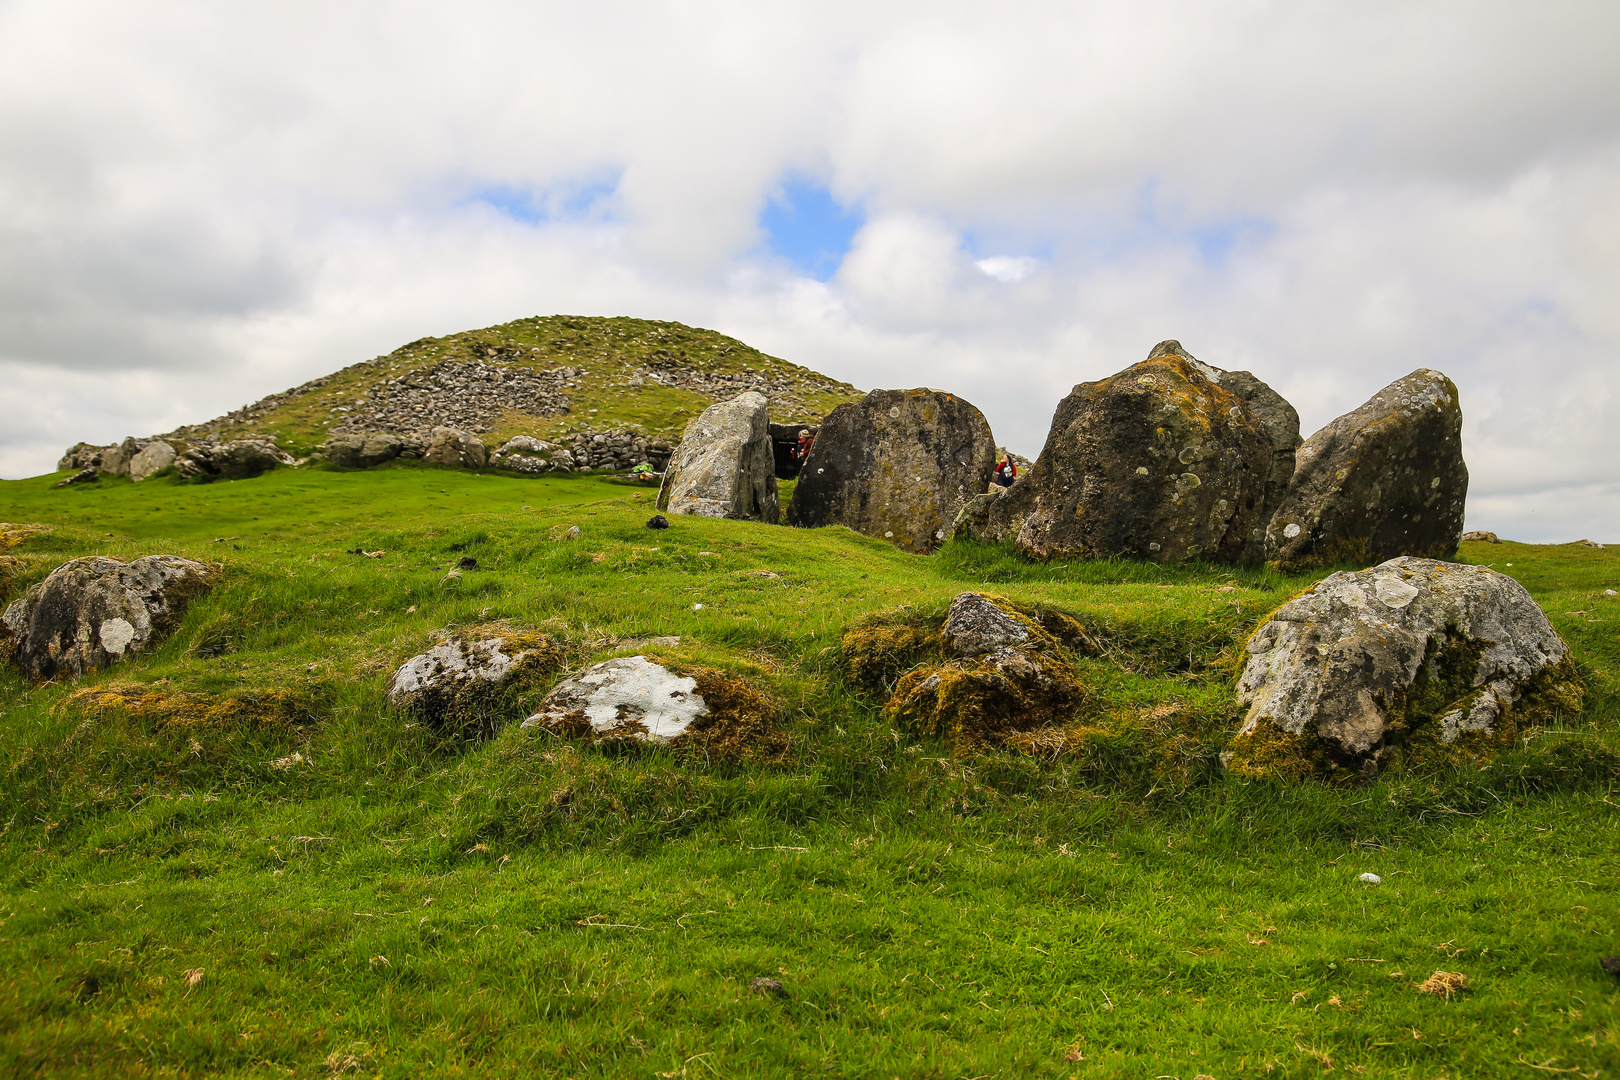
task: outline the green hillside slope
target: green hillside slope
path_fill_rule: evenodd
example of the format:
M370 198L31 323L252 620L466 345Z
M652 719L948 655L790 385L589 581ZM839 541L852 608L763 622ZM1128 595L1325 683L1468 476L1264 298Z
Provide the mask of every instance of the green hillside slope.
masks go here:
M1489 766L1387 775L1361 787L1242 780L1222 773L1217 756L1232 728L1231 651L1263 615L1313 577L1105 560L1034 565L1001 548L954 541L926 559L847 531L680 517L656 534L645 527L652 494L589 475L531 477L394 463L368 470L292 469L208 485L114 479L56 490L51 477L0 483L0 522L0 557L0 603L73 556L173 553L217 563L223 578L157 649L74 684L30 685L0 666L0 1068L8 1076L1034 1077L1597 1076L1620 1069L1620 992L1596 958L1619 952L1620 602L1620 552L1573 546L1464 544L1462 557L1519 577L1575 651L1590 689L1585 713L1535 731ZM515 703L487 741L450 740L387 704L389 673L444 634L534 628L557 640L568 670L639 652L720 670L769 694L786 753L742 761L650 747L604 747L517 726L532 698ZM1100 647L1075 665L1090 694L1087 724L1048 752L968 754L887 726L875 696L848 680L839 647L845 626L879 610L936 615L965 588L1072 613ZM1461 973L1469 984L1449 999L1421 990L1434 971ZM749 989L756 978L779 980L785 996Z

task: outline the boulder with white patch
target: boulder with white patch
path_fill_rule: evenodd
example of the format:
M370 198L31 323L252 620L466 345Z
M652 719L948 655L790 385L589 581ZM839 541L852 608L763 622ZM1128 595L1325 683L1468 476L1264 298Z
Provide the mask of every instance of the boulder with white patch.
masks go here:
M1579 709L1582 689L1567 647L1521 584L1490 569L1403 556L1365 571L1336 573L1278 609L1250 637L1237 693L1248 712L1225 758L1229 767L1248 775L1367 776L1393 764L1481 756L1511 743L1518 730Z
M593 741L665 745L682 752L694 752L711 757L781 758L789 743L774 722L776 707L769 697L744 680L707 668L692 666L671 667L642 655L606 660L558 683L522 727Z
M533 632L501 632L471 641L453 636L403 663L391 678L388 697L392 705L437 729L466 739L491 735L515 708L515 698L531 686L534 677L562 666L562 652L550 635Z
M769 431L767 399L760 393L749 391L710 406L688 423L668 465L660 508L670 513L710 517L758 520L776 524L779 514L773 447Z
M45 580L8 605L0 619L0 646L27 676L38 681L75 678L151 648L173 628L189 601L212 586L214 573L201 563L170 555L150 555L128 563L102 555L75 559L55 569Z
M1461 444L1462 417L1456 385L1438 370L1421 369L1386 386L1361 407L1330 422L1299 447L1289 492L1266 527L1267 560L1290 572L1338 562L1365 564L1404 555L1446 559L1454 554L1462 535L1468 480Z
M575 461L570 451L532 436L520 435L512 438L498 448L490 457L490 464L496 467L527 474L542 474L552 472L573 472Z

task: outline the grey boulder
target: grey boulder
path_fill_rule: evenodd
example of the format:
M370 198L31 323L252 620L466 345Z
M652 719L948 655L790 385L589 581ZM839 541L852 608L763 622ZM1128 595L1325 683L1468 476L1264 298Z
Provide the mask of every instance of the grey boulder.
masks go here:
M570 451L532 436L520 435L512 438L498 448L490 457L490 464L500 468L528 474L542 474L552 472L572 472L574 467L574 459Z
M987 540L1011 540L1031 559L1098 558L1127 555L1165 563L1200 557L1235 563L1259 555L1254 531L1261 521L1276 456L1272 433L1244 399L1222 383L1227 374L1195 360L1174 342L1164 342L1145 361L1101 381L1076 385L1057 407L1044 448L1026 477L1002 494L989 496L959 522L959 532Z
M128 473L132 480L139 482L149 478L164 469L174 464L177 454L175 448L164 440L153 440L129 459L128 466Z
M957 395L934 389L874 390L859 401L840 404L823 422L798 477L788 513L789 524L804 527L842 525L866 535L886 539L908 552L927 554L941 543L965 504L987 489L994 469L996 447L989 424L977 408Z
M389 682L388 699L392 705L425 721L431 727L476 737L487 736L496 730L509 695L522 690L536 675L560 666L563 655L553 639L542 633L518 631L498 633L475 641L452 636L400 665Z
M75 559L55 569L46 579L7 606L0 620L0 645L28 677L40 681L78 677L148 648L172 629L189 601L212 586L214 576L204 564L170 555L151 555L128 562L100 556Z
M1335 573L1278 609L1249 638L1237 695L1247 714L1227 756L1228 766L1254 775L1276 770L1323 775L1368 775L1401 756L1435 755L1449 748L1482 751L1509 743L1518 729L1579 708L1582 690L1567 648L1530 595L1515 579L1485 568L1403 556L1364 571Z
M747 391L733 398L710 406L686 425L681 439L666 468L665 491L660 507L673 514L758 520L776 524L779 514L773 450L769 430L767 398L754 391Z
M399 435L385 432L374 432L332 436L322 448L328 461L346 468L368 468L398 458L414 445L410 439Z
M1468 477L1461 446L1462 415L1456 385L1438 370L1421 369L1390 384L1357 409L1334 420L1310 437L1299 449L1290 491L1267 526L1267 559L1292 572L1335 562L1370 563L1405 555L1444 559L1454 554L1462 534Z
M448 427L440 426L432 429L429 445L423 459L430 463L467 468L483 468L488 462L487 448L474 434Z
M293 465L296 459L268 439L246 439L194 446L177 456L175 463L176 472L181 478L197 480L236 479L255 477L280 465Z

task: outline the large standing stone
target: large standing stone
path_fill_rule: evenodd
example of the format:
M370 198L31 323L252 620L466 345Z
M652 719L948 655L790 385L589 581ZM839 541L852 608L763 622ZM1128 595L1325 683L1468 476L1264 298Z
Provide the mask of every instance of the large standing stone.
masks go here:
M664 506L670 513L712 517L742 518L777 523L779 510L772 443L769 432L767 398L749 390L729 400L711 405L688 424L666 470Z
M932 389L874 390L858 402L840 404L823 422L798 479L787 516L790 524L809 527L841 524L866 535L885 538L907 551L926 555L942 541L963 506L988 486L995 464L995 444L989 424L978 409L959 396Z
M487 464L488 457L487 448L476 435L453 428L440 426L432 429L430 444L423 459L430 463L469 468L481 468Z
M153 440L131 458L128 464L129 475L133 481L140 482L175 463L177 455L173 446L164 440Z
M1409 756L1451 748L1478 751L1510 744L1519 727L1549 719L1554 711L1578 711L1582 690L1565 645L1527 591L1514 579L1485 568L1403 556L1364 571L1335 573L1278 609L1250 637L1237 697L1248 713L1227 757L1228 765L1255 776L1268 773L1371 774L1395 754Z
M1262 512L1275 449L1266 425L1237 394L1217 381L1223 374L1181 353L1178 345L1109 378L1076 386L1057 408L1045 446L1028 475L1003 494L987 497L977 509L979 521L963 521L964 530L983 539L1010 539L1031 558L1135 556L1165 563L1199 556L1227 562L1242 561Z
M212 586L212 574L203 564L171 555L152 555L128 563L102 556L79 558L64 564L6 608L0 619L0 648L10 652L23 673L36 680L75 678L146 648L171 630L189 600Z
M1447 558L1454 554L1461 537L1468 481L1461 445L1461 412L1456 385L1439 371L1423 368L1387 386L1361 407L1331 422L1300 446L1290 491L1267 526L1267 559L1294 571L1333 562L1375 562L1401 555Z
M218 443L210 443L192 447L176 458L175 465L177 475L185 479L238 479L254 477L280 465L292 465L296 460L268 439L248 439Z

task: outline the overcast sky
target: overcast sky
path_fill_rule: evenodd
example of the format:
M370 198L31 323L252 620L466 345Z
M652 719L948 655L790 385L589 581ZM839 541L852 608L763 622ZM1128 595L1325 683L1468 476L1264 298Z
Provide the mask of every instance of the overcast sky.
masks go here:
M710 327L865 388L931 385L959 392L985 411L1000 441L1032 457L1068 388L1139 361L1164 337L1219 367L1253 370L1297 405L1307 434L1416 367L1439 367L1460 385L1472 482L1467 525L1526 540L1620 539L1620 3L1448 2L827 3L448 3L0 0L0 476L43 474L72 441L107 442L200 420L409 341L539 314L636 315Z

